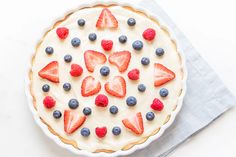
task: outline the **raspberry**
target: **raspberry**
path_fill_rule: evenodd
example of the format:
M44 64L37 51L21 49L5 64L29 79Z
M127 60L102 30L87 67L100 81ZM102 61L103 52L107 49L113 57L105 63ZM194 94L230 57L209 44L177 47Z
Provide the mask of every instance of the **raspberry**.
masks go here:
M151 103L151 108L154 110L158 111L162 111L164 107L163 103L157 98L156 97L153 101L152 105Z
M71 67L71 71L70 72L71 76L76 77L80 76L83 72L83 70L81 66L77 64L72 64Z
M100 138L104 137L105 136L107 132L107 128L105 127L96 127L95 130L96 135Z
M149 28L145 30L142 35L143 35L143 38L149 41L153 40L155 37L156 33L154 29L150 28Z
M105 51L110 51L112 49L113 45L113 41L111 40L102 40L101 43L101 45Z
M139 75L140 73L138 69L134 69L130 71L129 70L128 75L129 79L134 80L138 80L139 79Z
M56 102L51 96L46 96L43 101L44 106L49 109L53 108L55 106Z
M106 107L108 104L108 97L102 94L100 94L96 97L95 102L95 104L100 107Z
M57 28L56 32L59 38L62 39L66 39L69 33L69 30L65 27L59 27L61 28Z

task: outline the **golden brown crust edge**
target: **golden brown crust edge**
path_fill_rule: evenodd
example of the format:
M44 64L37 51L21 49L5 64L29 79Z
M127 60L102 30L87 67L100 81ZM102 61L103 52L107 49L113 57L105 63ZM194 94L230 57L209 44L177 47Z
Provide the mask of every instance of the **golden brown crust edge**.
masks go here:
M76 141L70 140L65 138L61 136L54 130L52 128L49 124L47 124L45 120L41 117L40 116L40 120L47 126L49 131L60 139L63 143L68 144L72 146L77 149L80 149ZM74 13L76 11L72 11L74 12L69 13L62 19L57 21L52 27L52 28L47 31L46 32L36 46L35 51L36 51L32 57L31 63L31 67L33 66L36 53L38 48L41 44L44 38L47 34L47 33L53 29L62 22L67 19L70 15ZM136 145L141 144L147 141L147 140L150 136L154 136L156 134L160 131L161 127L159 127L148 136L142 138L135 142L133 142L124 146L121 150L125 151L130 149ZM36 111L37 111L37 106L35 97L32 91L32 76L33 74L32 69L30 69L28 75L30 82L30 93L33 99L33 104ZM161 26L158 21L150 17L146 14L140 11L138 11L128 6L121 6L124 8L132 11L142 15L150 19L156 23L157 23L157 25ZM111 153L115 152L114 150L102 149L98 149L95 151L91 153L98 153L102 152L107 153ZM172 42L176 49L176 51L178 54L180 63L182 63L182 59L181 56L177 50L177 46L176 42L172 40ZM92 7L108 7L115 6L117 5L96 5ZM170 37L171 37L169 31L166 29L162 27L159 27ZM167 115L166 119L163 124L163 125L167 123L170 119L171 118L171 114L170 114L168 115ZM181 74L182 80L184 76L184 72L182 68L181 69ZM178 102L172 110L173 111L175 111L177 107ZM183 90L182 88L179 92L179 97L182 93L182 89ZM89 8L91 7L85 7L78 10Z

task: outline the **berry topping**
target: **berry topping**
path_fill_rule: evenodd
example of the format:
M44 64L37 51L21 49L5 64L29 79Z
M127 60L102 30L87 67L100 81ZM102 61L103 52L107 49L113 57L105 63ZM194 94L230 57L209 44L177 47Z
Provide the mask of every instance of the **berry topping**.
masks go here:
M88 76L86 77L85 77L82 83L81 88L81 92L82 96L86 97L91 96L99 92L101 88L101 83L93 78L92 76Z
M106 56L102 53L95 51L91 50L87 50L86 52L85 50L84 57L86 67L89 72L93 72L96 66L101 64L105 63L107 59L106 60Z
M94 33L90 33L88 37L90 41L95 41L97 39L97 35Z
M51 46L47 47L46 46L45 52L49 55L53 54L54 50L53 47L49 47Z
M102 76L108 76L110 72L110 71L109 67L105 66L103 66L102 68L101 66L100 72Z
M152 105L151 103L151 108L154 110L158 111L162 111L164 107L163 103L157 98L156 97L153 101Z
M66 63L70 63L72 60L72 56L68 54L64 56L64 60Z
M117 114L118 112L118 107L116 106L111 106L109 110L111 114Z
M105 127L96 127L95 130L96 135L100 138L103 138L107 133L107 128Z
M107 106L109 101L107 96L102 94L101 94L97 95L97 96L95 100L95 104L100 107L106 107Z
M105 51L110 51L112 49L113 45L113 41L111 40L102 40L101 43L101 45Z
M43 101L44 107L48 108L49 109L53 108L55 106L56 102L51 96L46 96Z
M155 30L151 28L149 28L145 30L142 35L144 39L149 40L147 41L151 41L155 38L156 34Z
M83 19L79 19L77 22L80 27L81 25L81 27L85 25L85 20Z
M134 69L128 72L128 78L132 80L138 80L139 78L140 71L138 69Z
M115 76L111 81L106 83L105 86L105 88L106 92L113 96L121 98L125 96L126 94L126 83L123 77L119 76Z
M110 11L109 9L105 8L104 8L101 13L96 24L96 27L99 28L117 28L118 26L118 22L114 16Z
M87 128L82 128L80 132L82 136L87 137L90 135L90 130Z
M133 132L138 135L141 135L144 131L143 120L141 112L138 112L136 115L126 119L123 119L122 122L126 128L130 129Z
M161 97L165 97L168 96L168 92L169 93L167 89L166 88L162 88L162 90L161 88L159 93Z
M70 99L68 103L69 108L74 109L78 108L79 104L78 100L76 99Z
M69 33L69 29L68 29L65 27L59 27L61 28L57 28L56 32L59 38L63 40L66 39Z
M146 88L147 87L143 84L139 84L138 86L138 90L141 92L145 92Z
M157 48L155 52L157 56L163 56L164 54L165 53L163 48Z
M61 118L62 114L59 110L55 110L53 113L53 117L56 119L57 119Z
M118 136L121 132L121 128L117 126L115 127L113 127L112 132L115 136Z
M63 85L63 89L66 91L70 91L71 89L71 84L69 83L64 83Z
M133 96L129 96L126 100L126 104L129 106L135 106L137 103L137 99Z
M146 113L146 118L148 121L152 121L155 117L155 114L153 112L150 112Z
M132 47L136 50L141 50L143 47L143 42L139 40L137 40L133 42Z
M144 65L149 65L150 61L150 59L146 57L144 57L141 59L141 63Z
M126 43L127 39L127 36L123 35L122 34L119 38L119 42L122 43Z
M72 46L74 47L78 47L80 45L81 41L79 38L76 37L72 39L71 42Z
M109 61L110 63L115 65L118 69L120 72L124 72L128 68L131 56L131 53L128 51L119 51L121 52L116 52L112 53L109 57Z
M50 90L50 86L47 84L43 85L42 88L43 92L48 92Z
M84 115L88 116L88 114L89 116L92 112L91 108L87 107L86 106L83 110Z
M53 61L48 64L42 69L38 72L38 75L42 78L46 79L55 83L59 83L59 74L58 67L58 63L57 61Z
M134 26L136 24L136 20L134 18L130 18L127 20L127 24L130 26Z
M86 118L85 116L79 116L79 114L77 112L69 110L65 110L64 113L64 131L68 134L72 134L74 132L85 122Z
M154 72L154 83L155 87L161 86L162 85L174 79L175 77L175 73L166 67L161 64L157 63L155 63Z
M83 70L81 66L77 64L73 64L72 63L70 72L71 76L76 77L81 76L83 72Z

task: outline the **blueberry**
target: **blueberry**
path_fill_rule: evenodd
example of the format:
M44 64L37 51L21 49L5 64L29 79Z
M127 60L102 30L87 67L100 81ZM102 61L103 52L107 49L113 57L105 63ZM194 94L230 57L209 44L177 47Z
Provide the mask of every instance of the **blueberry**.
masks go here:
M115 127L113 127L112 132L115 136L118 136L121 132L121 128L117 126Z
M162 90L161 88L159 93L161 97L165 97L168 96L168 92L169 93L167 89L166 88L162 88Z
M138 40L137 40L135 41L134 41L132 45L135 50L141 50L143 48L143 44L142 41Z
M101 66L100 72L102 76L106 76L109 75L110 71L109 67L105 66L103 66L102 68Z
M76 37L72 39L71 42L72 46L74 47L78 47L80 45L81 41L79 38Z
M155 53L156 53L157 56L161 56L165 54L163 53L165 53L163 48L157 48Z
M82 136L87 137L90 135L90 130L87 128L82 128L80 132Z
M42 90L45 92L48 92L50 90L50 86L47 84L46 84L42 86Z
M92 111L91 108L87 107L86 106L83 110L84 115L90 115Z
M52 46L51 48L50 46L46 48L45 51L48 55L49 55L53 54L54 50Z
M133 96L129 96L126 100L127 105L130 106L135 106L137 103L137 101L135 97Z
M97 35L94 33L90 33L88 37L90 41L95 41L97 39Z
M126 43L127 39L127 36L123 35L122 34L119 38L119 42L122 43Z
M70 99L68 103L68 104L71 109L75 109L79 106L79 102L75 99Z
M130 26L134 26L136 24L136 20L134 18L130 18L127 20L127 24Z
M148 65L150 63L150 59L146 57L144 57L141 59L141 63L144 65Z
M143 84L139 84L138 87L138 89L140 92L144 92L146 90L146 86Z
M111 114L117 114L118 112L118 108L115 106L111 106L109 110Z
M55 110L53 113L53 117L56 119L59 119L62 115L60 111L59 110Z
M83 19L79 19L77 23L78 23L79 26L84 26L85 24L85 20Z
M72 56L68 54L64 56L64 61L68 63L72 61Z
M65 91L69 91L71 88L71 84L69 83L65 83L63 84L63 88Z
M148 121L152 121L155 117L155 114L153 112L150 112L146 113L146 118Z

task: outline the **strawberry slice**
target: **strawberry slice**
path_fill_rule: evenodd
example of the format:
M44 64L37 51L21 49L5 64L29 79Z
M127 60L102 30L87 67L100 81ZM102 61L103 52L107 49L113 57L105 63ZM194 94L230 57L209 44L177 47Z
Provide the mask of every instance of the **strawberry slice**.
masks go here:
M97 21L96 26L98 28L117 28L118 26L118 22L114 16L108 8L104 8L101 13Z
M64 131L68 134L72 134L74 132L85 122L86 118L85 116L79 116L79 114L77 112L69 110L65 110L64 113Z
M102 53L95 51L91 50L87 50L86 52L85 50L84 56L85 64L88 71L93 72L95 68L95 66L101 64L105 63L107 59L106 60L106 56Z
M154 68L154 83L155 87L161 86L162 85L174 79L175 77L175 73L166 67L161 64L157 63L155 63Z
M106 83L105 86L105 88L106 92L116 97L122 98L123 97L126 95L126 83L123 77L119 76L115 76L111 81Z
M136 115L126 119L123 119L122 122L126 128L127 128L134 132L135 134L140 135L144 132L143 120L141 112L137 112L139 113L136 113Z
M58 67L58 63L57 61L53 61L48 64L42 69L38 72L38 74L41 78L46 79L55 83L59 83L59 74Z
M120 72L124 72L128 67L130 61L131 55L132 54L128 51L119 51L121 52L116 52L110 55L109 57L109 61L110 63L116 65L114 66L118 66L117 67Z
M86 77L85 77L82 83L81 88L81 92L82 96L86 97L91 96L99 92L101 88L101 83L93 78L92 76L88 76Z

